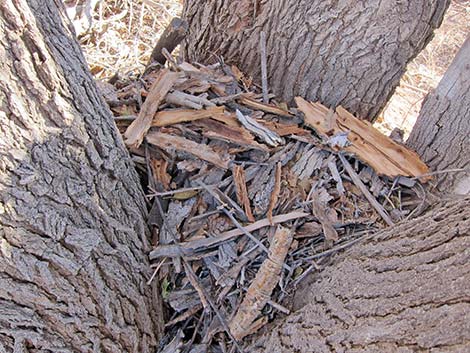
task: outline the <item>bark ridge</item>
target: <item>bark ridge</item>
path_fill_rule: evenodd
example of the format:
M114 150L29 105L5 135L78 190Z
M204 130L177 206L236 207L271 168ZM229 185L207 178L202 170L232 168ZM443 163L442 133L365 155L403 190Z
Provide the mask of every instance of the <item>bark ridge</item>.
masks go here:
M145 286L149 268L145 253L147 247L144 198L132 163L112 119L97 90L69 23L61 23L65 15L60 1L14 0L0 3L0 142L0 352L48 351L55 352L152 352L161 331L160 303L156 286Z
M184 16L189 24L189 31L184 43L184 50L187 60L207 62L215 59L214 54L222 55L226 62L237 64L243 71L254 76L260 83L260 34L263 30L267 36L267 60L269 87L277 95L290 102L297 95L312 101L318 101L330 107L341 105L362 118L373 120L385 105L399 83L407 65L424 47L431 39L434 29L439 26L450 1L446 0L389 1L385 0L350 1L314 0L263 0L259 1L243 0L217 0L202 2L195 0L187 0L184 7Z

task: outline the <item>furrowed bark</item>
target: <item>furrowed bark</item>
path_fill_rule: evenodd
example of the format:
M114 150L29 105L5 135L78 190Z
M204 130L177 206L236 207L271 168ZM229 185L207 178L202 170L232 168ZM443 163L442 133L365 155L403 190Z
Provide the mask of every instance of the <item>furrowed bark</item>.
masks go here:
M131 161L112 119L97 90L69 23L64 21L63 4L58 0L14 0L0 2L0 202L0 352L154 352L162 328L161 305L156 284L146 287L149 265L145 253L148 249L144 196Z
M328 267L308 285L296 293L294 300L299 310L289 316L259 339L257 344L248 351L255 352L397 352L464 352L470 345L470 247L470 219L469 215L470 197L444 206L416 219L388 229L357 245L335 259L332 265Z
M340 104L360 117L373 121L392 95L407 65L424 47L430 41L434 29L439 26L450 1L446 0L389 1L383 0L352 1L296 0L262 0L258 1L244 0L214 0L208 1L186 0L183 17L188 21L189 29L183 45L187 60L207 62L216 60L213 54L222 55L227 63L234 63L261 83L259 40L261 31L265 31L267 38L267 62L269 87L273 92L287 101L292 101L296 95L334 107Z
M407 142L408 145L416 150L427 164L435 171L441 171L451 169L466 169L466 172L457 172L453 171L436 175L437 186L441 191L462 194L470 194L470 92L470 36L463 45L436 89L427 96L424 102L417 121Z

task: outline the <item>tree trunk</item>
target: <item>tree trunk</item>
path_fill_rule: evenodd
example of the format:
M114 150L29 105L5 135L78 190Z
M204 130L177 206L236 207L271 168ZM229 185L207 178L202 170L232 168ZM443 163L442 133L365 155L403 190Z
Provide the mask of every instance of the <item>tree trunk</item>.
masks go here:
M331 267L326 268L315 282L296 294L296 298L306 305L288 317L257 343L257 347L252 347L251 351L262 352L419 352L465 352L470 345L470 235L470 198L446 205L422 217L386 230L337 257Z
M296 95L332 106L342 105L360 117L373 121L393 93L407 65L424 47L431 39L434 29L439 26L450 0L389 1L381 0L353 1L311 0L214 0L208 1L186 0L183 13L189 24L189 32L183 48L188 60L207 62L215 59L213 54L222 55L227 63L236 63L240 68L260 81L260 57L259 52L260 32L265 31L267 38L267 60L269 87L273 92L287 101L291 101Z
M103 104L73 33L69 22L64 23L64 11L60 0L11 0L0 2L0 235L0 352L154 352L162 327L161 307L157 285L147 286L149 266L145 253L148 249L144 196L131 160L114 125L110 111Z
M435 171L458 168L469 168L470 162L470 37L465 42L436 89L428 95L424 102L417 121L407 142L409 146L415 149L429 166ZM437 180L437 185L440 190L460 194L470 194L470 171L467 169L466 173L444 173L436 176Z

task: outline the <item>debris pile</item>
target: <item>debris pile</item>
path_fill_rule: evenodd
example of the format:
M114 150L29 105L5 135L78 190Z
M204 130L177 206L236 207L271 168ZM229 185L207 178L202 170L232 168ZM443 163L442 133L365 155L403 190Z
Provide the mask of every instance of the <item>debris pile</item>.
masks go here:
M222 62L209 66L169 61L170 68L160 68L132 82L114 80L113 85L101 84L102 91L115 116L115 120L148 190L149 220L153 233L153 248L149 255L155 271L149 282L158 278L169 318L166 324L167 335L161 352L233 352L239 350L243 338L254 333L277 315L289 314L289 309L282 304L308 274L320 269L326 257L383 228L420 213L425 200L421 183L426 182L427 168L415 154L339 107L335 110L297 98L297 108L291 108L264 92L264 103L258 88L235 66L230 67Z

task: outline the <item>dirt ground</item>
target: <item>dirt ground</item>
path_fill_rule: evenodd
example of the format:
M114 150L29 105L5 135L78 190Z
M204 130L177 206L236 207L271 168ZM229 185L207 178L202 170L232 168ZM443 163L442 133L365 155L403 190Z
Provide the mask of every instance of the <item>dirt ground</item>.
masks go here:
M99 2L92 14L91 31L81 37L81 43L92 72L97 79L103 79L117 73L134 75L142 71L158 38L172 18L180 14L182 7L182 0L106 0ZM409 65L408 69L394 95L376 123L376 127L387 134L397 127L404 130L407 138L415 122L424 98L429 91L436 87L459 48L470 33L470 0L453 0L441 27L436 32L434 38L422 53Z

